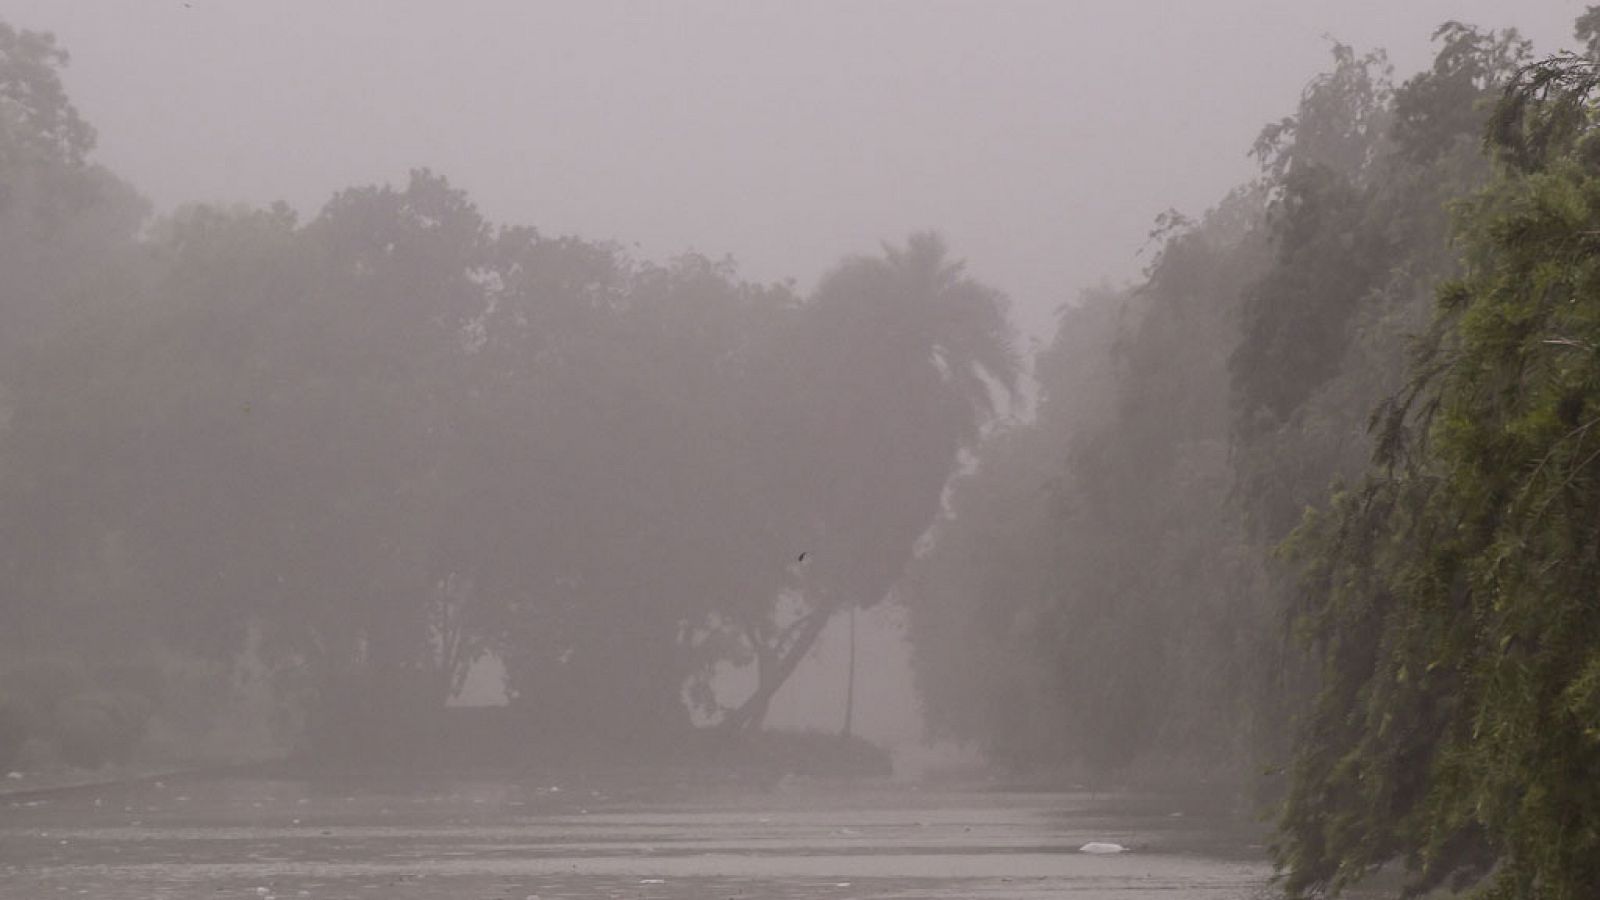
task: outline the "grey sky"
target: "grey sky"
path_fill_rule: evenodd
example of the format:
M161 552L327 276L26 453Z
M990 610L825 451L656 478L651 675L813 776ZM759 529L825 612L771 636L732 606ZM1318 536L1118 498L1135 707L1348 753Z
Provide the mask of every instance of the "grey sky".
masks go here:
M1451 17L1487 26L1517 25L1544 51L1567 45L1583 0L1520 3L1503 0L1228 0L1224 2L639 2L217 2L213 0L0 0L0 16L19 26L55 31L73 55L68 88L101 134L99 159L139 186L162 210L189 201L289 202L310 213L338 187L401 178L409 167L429 165L468 190L491 218L633 244L653 258L688 249L734 256L751 278L811 280L837 257L928 226L943 231L979 276L1010 292L1025 328L1041 334L1057 306L1087 284L1130 277L1153 216L1169 206L1196 213L1251 171L1244 152L1260 125L1291 110L1301 85L1327 62L1327 34L1361 48L1387 46L1402 77L1427 63L1432 27Z

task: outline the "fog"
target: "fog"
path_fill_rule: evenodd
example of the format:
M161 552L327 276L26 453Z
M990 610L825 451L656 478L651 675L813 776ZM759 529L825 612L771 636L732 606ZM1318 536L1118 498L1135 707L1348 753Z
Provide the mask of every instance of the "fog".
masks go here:
M1446 885L1573 900L1599 884L1600 656L1600 481L1589 437L1599 419L1600 7L1580 2L830 2L0 2L0 896L586 896L1203 897L1418 896Z
M1427 65L1433 28L1451 18L1492 28L1513 25L1546 49L1563 45L1582 2L1316 0L1207 3L1117 2L650 3L328 2L304 11L269 3L7 0L0 9L15 26L53 30L76 58L63 77L76 102L102 134L98 157L166 210L187 202L288 202L308 213L344 185L397 179L417 165L447 173L495 220L531 224L548 233L616 238L655 258L688 250L735 257L747 277L809 284L838 257L919 229L938 228L988 281L1010 294L1023 332L1048 340L1055 310L1084 287L1136 276L1153 217L1170 207L1195 215L1252 172L1247 146L1260 126L1287 113L1335 39L1361 49L1386 48L1401 74Z

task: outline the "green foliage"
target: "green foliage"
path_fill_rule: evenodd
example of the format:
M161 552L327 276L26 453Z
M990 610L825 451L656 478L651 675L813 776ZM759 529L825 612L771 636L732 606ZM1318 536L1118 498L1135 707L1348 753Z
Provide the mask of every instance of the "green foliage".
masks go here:
M1364 426L1371 406L1402 383L1406 331L1425 324L1432 281L1454 271L1442 206L1486 177L1468 121L1433 106L1492 96L1488 78L1519 45L1514 35L1444 28L1439 64L1395 90L1385 56L1334 45L1331 70L1308 84L1293 114L1265 128L1254 147L1262 175L1197 222L1170 215L1158 221L1161 248L1136 290L1093 299L1064 316L1055 343L1038 361L1041 398L1037 420L986 445L974 473L956 483L950 519L913 583L911 625L930 718L948 735L975 738L1000 758L1023 764L1082 763L1117 769L1181 749L1191 764L1239 772L1282 757L1289 713L1311 691L1306 663L1283 639L1282 611L1292 581L1269 554L1307 507L1321 502L1332 479L1357 473L1370 449Z
M1036 417L1011 420L1022 371L1001 294L966 272L932 233L840 262L810 295L743 281L732 263L693 255L649 264L612 245L495 224L437 173L341 191L307 223L286 209L185 208L148 225L133 190L90 162L93 136L60 87L65 56L46 35L0 30L0 520L0 642L33 658L5 674L0 767L32 736L83 766L129 758L168 689L156 669L125 661L183 655L209 674L243 664L301 704L319 749L360 757L416 742L475 662L496 655L518 714L616 744L688 728L691 714L749 727L836 610L904 596L930 725L1016 766L1082 765L1105 774L1174 762L1233 773L1282 758L1292 710L1302 708L1277 854L1290 895L1335 891L1400 858L1415 890L1476 882L1487 897L1585 898L1600 877L1600 189L1600 129L1595 128L1600 7L1577 25L1590 53L1532 64L1518 35L1446 23L1434 65L1395 87L1385 56L1334 45L1332 65L1254 145L1261 174L1202 216L1158 219L1159 249L1138 285L1086 294L1035 361ZM711 679L724 666L756 666L761 689L736 711L721 708ZM1285 641L1286 610L1307 655Z
M1600 70L1595 59L1569 54L1563 54L1520 68L1490 117L1485 141L1490 150L1510 167L1523 172L1537 171L1562 154L1572 154L1589 163L1600 158L1591 129L1593 114L1589 98L1600 84Z
M1524 540L1498 534L1515 492L1502 481L1537 472L1547 491L1514 502L1547 511L1587 487L1588 454L1552 454L1540 441L1585 441L1593 373L1548 352L1593 353L1585 328L1563 323L1532 345L1527 312L1473 314L1485 293L1516 291L1571 314L1590 293L1587 194L1547 186L1530 194L1558 225L1508 215L1503 186L1469 206L1459 244L1450 242L1444 209L1491 178L1476 142L1501 87L1560 83L1587 123L1582 80L1533 82L1518 36L1446 25L1436 66L1389 91L1383 59L1336 48L1334 71L1308 87L1298 113L1267 129L1257 146L1264 180L1197 224L1170 229L1140 291L1067 316L1054 348L1039 360L1043 395L1038 422L995 439L952 495L952 515L917 574L911 622L930 717L943 734L977 739L999 759L1033 766L1066 760L1117 768L1178 744L1200 756L1275 759L1290 711L1321 689L1299 741L1280 854L1292 894L1345 886L1399 855L1412 861L1416 889L1479 877L1497 862L1504 891L1559 884L1548 896L1581 896L1588 838L1549 839L1559 822L1578 823L1595 802L1586 784L1548 782L1531 795L1533 764L1512 774L1505 761L1579 747L1581 728L1564 737L1536 711L1549 708L1573 727L1595 702L1587 582L1519 585L1520 602L1554 618L1497 636L1487 626L1513 608L1502 599L1466 617L1455 614L1487 580L1526 568ZM1540 391L1544 412L1503 422L1466 400L1501 400L1531 374L1522 350L1564 375ZM1506 654L1551 657L1530 635L1571 626L1571 654L1543 690L1527 682L1538 670L1473 665ZM1551 577L1591 539L1583 506L1534 572ZM1283 548L1305 574L1309 600L1295 596L1280 563L1263 559L1308 507L1317 507ZM1317 670L1277 640L1279 611L1291 601ZM1472 474L1449 503L1439 451L1461 450ZM1567 177L1592 170L1582 127L1565 139ZM1498 287L1481 282L1486 262L1514 243L1552 256L1494 263ZM1535 875L1506 848L1516 843L1527 852L1549 845L1553 868ZM1376 448L1382 466L1356 489L1327 494L1329 483L1361 478L1362 460ZM1426 328L1437 283L1448 323L1413 345L1406 335ZM1531 104L1516 128L1541 139L1550 109ZM1568 778L1595 765L1585 749L1556 765ZM1507 737L1491 745L1472 731L1493 727ZM1371 434L1368 412L1390 393ZM1557 275L1564 261L1577 267L1577 282ZM1472 692L1501 691L1498 708ZM1475 795L1486 772L1499 786ZM1542 599L1565 590L1564 610ZM1464 358L1464 346L1500 354Z
M1596 648L1600 646L1600 483L1593 431L1600 408L1600 244L1600 175L1582 157L1588 121L1586 91L1551 98L1551 85L1573 87L1567 59L1525 69L1512 83L1491 134L1508 165L1507 174L1459 210L1467 271L1439 290L1439 316L1432 336L1418 344L1410 383L1375 415L1380 441L1374 467L1357 488L1338 495L1328 512L1307 518L1289 547L1308 575L1299 618L1323 665L1323 687L1300 743L1279 851L1291 895L1342 888L1393 857L1405 857L1417 892L1448 880L1482 882L1485 897L1589 898L1600 877L1600 744L1596 730Z

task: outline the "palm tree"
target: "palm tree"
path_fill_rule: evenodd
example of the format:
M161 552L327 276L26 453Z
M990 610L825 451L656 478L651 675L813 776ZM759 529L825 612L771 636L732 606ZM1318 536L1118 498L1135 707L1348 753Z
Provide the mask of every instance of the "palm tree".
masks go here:
M758 686L750 698L723 721L732 729L758 726L773 695L798 665L835 612L882 601L910 560L918 541L940 511L945 485L991 421L1017 393L1020 365L1002 293L967 276L962 262L950 260L943 240L933 233L913 234L903 247L885 246L883 256L848 258L824 278L772 361L792 392L779 477L785 479L798 544L812 551L803 582L790 585L803 599L801 610L780 623L770 603L759 627L745 629L757 658Z

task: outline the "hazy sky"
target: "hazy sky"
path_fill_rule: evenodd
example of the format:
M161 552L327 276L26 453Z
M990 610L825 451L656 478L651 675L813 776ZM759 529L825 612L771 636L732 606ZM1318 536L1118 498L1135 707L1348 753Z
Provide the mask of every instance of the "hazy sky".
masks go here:
M401 179L410 167L431 166L468 190L491 219L630 243L654 258L689 249L737 258L747 276L809 283L836 258L925 227L941 229L978 276L1010 292L1023 326L1040 334L1055 308L1085 285L1131 277L1153 216L1169 207L1197 213L1252 170L1244 152L1262 124L1291 111L1301 86L1327 62L1327 34L1361 48L1388 47L1402 77L1427 63L1433 27L1451 17L1487 26L1517 25L1544 51L1567 45L1583 0L1282 0L1057 2L513 2L125 0L0 0L0 16L18 26L54 31L74 56L66 81L79 106L100 131L99 159L135 183L163 210L188 201L288 202L309 213L344 185Z

